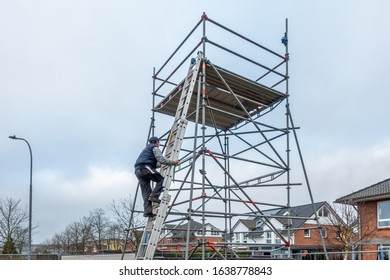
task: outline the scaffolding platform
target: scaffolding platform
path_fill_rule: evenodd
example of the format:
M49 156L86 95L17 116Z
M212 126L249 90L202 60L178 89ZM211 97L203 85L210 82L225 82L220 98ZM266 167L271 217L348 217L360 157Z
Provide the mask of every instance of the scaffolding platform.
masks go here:
M211 61L207 61L205 72L205 94L208 102L207 106L209 110L206 113L205 125L223 130L226 130L248 119L248 111L250 116L258 114L265 109L271 107L285 99L286 95L273 89L244 77L218 66L212 67ZM174 88L164 99L160 101L154 109L157 112L171 116L175 116L179 101L180 95L184 83L184 79L179 85ZM189 111L187 119L195 123L195 112L197 108L197 95L199 88L196 84L190 104Z

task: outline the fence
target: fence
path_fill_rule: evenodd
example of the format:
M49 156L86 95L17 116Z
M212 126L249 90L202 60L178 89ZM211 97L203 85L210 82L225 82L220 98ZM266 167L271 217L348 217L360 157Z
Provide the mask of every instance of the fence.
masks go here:
M26 254L0 254L0 260L56 260L121 260L122 254L115 253L117 254L88 254L72 255L50 254L34 254L30 255ZM390 255L388 251L376 250L378 251L367 251L339 252L328 252L329 260L343 260L346 253L348 260L362 260L367 259L390 260ZM250 251L245 251L234 254L230 254L226 259L285 259L284 255L279 256L276 254L272 256L258 256ZM296 260L324 260L325 258L323 252L306 252L304 253L293 253L292 258ZM156 255L156 259L183 259L183 255L179 252L160 252ZM125 260L135 260L135 254L133 253L123 255ZM215 257L218 258L212 251L207 252L207 256L211 258ZM195 254L192 259L199 259L199 256Z
M333 252L327 252L329 260L342 260L345 258L348 260L390 260L390 256L389 251L375 250L370 251L366 250L364 251L357 251L339 252L341 251ZM301 260L320 260L324 259L324 252L306 252L304 253L293 253L292 256L294 259Z
M61 256L57 254L30 254L32 255L24 254L0 254L0 260L60 260L61 258Z

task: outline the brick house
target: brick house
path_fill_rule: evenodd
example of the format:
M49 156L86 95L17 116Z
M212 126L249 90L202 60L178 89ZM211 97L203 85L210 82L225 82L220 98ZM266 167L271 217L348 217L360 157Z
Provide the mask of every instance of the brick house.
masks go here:
M181 225L165 224L161 232L161 237L162 239L158 246L158 250L163 251L175 251L177 252L184 251L186 246L187 236L188 223ZM211 224L207 223L204 228L204 241L209 248L215 248L214 243L218 243L223 241L223 234L218 228ZM190 229L189 250L190 250L197 246L201 242L203 241L203 225L195 221L191 221L190 225Z
M349 204L357 207L360 218L359 232L362 237L361 244L361 251L368 251L362 254L362 259L373 260L378 259L390 259L390 179L385 180L377 183L337 199L335 202L340 203Z
M306 220L299 220L293 221L292 229L296 229L293 232L293 242L292 249L293 253L299 254L297 258L315 259L319 256L321 259L321 255L309 255L312 253L318 253L323 251L321 236L322 235L327 252L341 252L343 247L341 242L339 240L339 233L336 226L332 223L337 220L341 224L341 219L331 206L326 202L320 202L314 204L321 227L320 231L314 219L315 215L311 204L293 207L292 211L296 216L311 217ZM329 259L337 258L335 259L341 258L341 255L328 254Z
M317 213L319 223L322 227L321 231L327 251L340 251L342 247L338 239L337 231L329 219L329 215L339 218L337 214L327 202L317 202L319 203L310 204L295 206L290 208L291 221L292 223L290 229L291 251L293 256L298 259L305 258L321 258L324 256L312 254L323 252L323 248L319 230L315 218L315 210ZM255 252L257 251L257 255L267 255L272 257L279 256L286 256L287 252L286 246L279 250L277 249L283 246L280 237L274 232L260 219L256 218L251 220L252 224L244 220L238 220L233 229L233 241L236 245L242 242L241 246L237 245L235 246L242 249L246 245L246 249ZM288 214L288 208L285 207L262 212L268 216L270 221L286 240L289 240L287 231L288 219L283 217ZM242 235L242 234L246 227L248 229L243 240Z

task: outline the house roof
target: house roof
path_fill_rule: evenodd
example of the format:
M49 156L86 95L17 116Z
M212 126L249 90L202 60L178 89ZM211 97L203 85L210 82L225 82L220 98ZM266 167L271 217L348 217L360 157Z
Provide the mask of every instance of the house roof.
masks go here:
M250 230L252 230L256 228L256 224L258 219L239 219L233 227L233 231L240 223L242 224Z
M292 219L292 228L298 228L302 226L307 220L307 218L309 218L313 216L315 211L317 211L324 206L328 202L317 202L319 203L314 203L314 209L312 204L301 205L299 206L291 207L291 213L290 215L294 217L303 217L303 219Z
M181 225L166 224L163 226L167 229L172 231L172 237L170 238L184 238L188 235L187 234L188 223ZM203 224L192 220L190 224L190 228L191 234L192 235L197 231L202 229L203 228ZM205 227L209 226L214 229L219 231L219 229L213 225L209 223L208 223L204 225L207 226Z
M314 203L314 209L312 204L301 205L297 206L290 207L291 211L289 216L285 218L281 217L285 215L288 209L287 207L280 208L278 211L271 211L269 216L273 219L272 215L276 219L281 223L286 225L289 217L302 217L302 219L298 218L293 218L291 228L295 229L301 227L309 218L313 216L315 211L317 211L328 203L324 201L325 202L320 202ZM248 236L260 236L263 234L263 230L264 222L258 226L252 232L248 233ZM266 211L262 212L265 214Z
M252 229L256 228L256 222L257 222L256 220L252 220L240 219L241 223L245 225L248 229Z
M376 183L372 185L339 198L334 202L338 203L351 204L356 204L357 202L383 199L390 198L390 178L383 181Z

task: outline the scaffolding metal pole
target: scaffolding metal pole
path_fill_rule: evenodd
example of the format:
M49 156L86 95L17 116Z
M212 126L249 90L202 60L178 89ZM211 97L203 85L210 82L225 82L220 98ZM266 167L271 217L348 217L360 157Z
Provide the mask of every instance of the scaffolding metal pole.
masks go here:
M206 177L206 173L205 168L206 170L205 153L205 148L206 138L205 134L206 126L205 121L206 123L206 105L207 107L206 98L206 90L205 85L206 73L205 56L204 59L202 63L202 74L203 72L202 79L202 124L202 194L205 194ZM204 232L205 228L205 216L203 213L202 218L202 226L203 224L202 231L202 260L206 259L205 258L205 236ZM203 197L202 206L203 211L205 211L205 201ZM205 21L204 23L204 33L205 31Z
M210 63L210 64L213 69L217 74L221 80L228 89L232 94L236 100L239 105L246 114L248 118L254 125L258 131L263 137L265 139L267 143L279 159L285 166L286 164L274 147L267 138L262 131L258 125L254 122L253 121L252 117L235 94L228 84L223 78L219 72L215 67L214 65Z
M209 18L207 18L208 21L231 33L247 41L268 52L280 58L284 59L285 58L281 55L269 49L244 36L224 26Z
M194 133L193 157L192 162L191 184L190 191L188 214L187 236L186 242L186 246L185 259L188 260L189 254L188 256L189 248L190 233L191 225L191 215L192 209L193 191L194 183L195 171L195 167L197 156L196 148L197 146L198 125L199 119L199 109L200 101L201 83L202 75L200 75L199 78L198 86L196 109L196 115L195 120L196 118Z
M299 155L299 156L303 170L306 183L310 198L312 204L316 222L318 226L319 233L321 240L326 259L328 260L328 256L325 243L321 229L322 228L319 222L318 214L315 208L314 204L314 200L311 189L310 184L306 170L305 164L303 158L299 143L296 132L293 128L293 132L298 151ZM294 125L289 106L287 106L288 114L289 117L292 125L294 128Z
M202 41L200 41L188 54L181 62L171 73L167 78L163 80L163 81L159 86L154 92L156 92L156 93L163 87L165 83L169 82L169 80L173 75L184 63L188 61L188 59L198 48L202 43Z
M291 185L290 187L291 182L290 177L291 176L290 169L291 171L290 164L290 134L288 133L286 135L286 145L287 167L287 185L286 189L287 193L287 199L286 204L289 218L291 215L291 200L290 195ZM291 232L292 220L288 218L287 227L287 231L288 241L291 245ZM285 59L286 61L285 66L286 78L287 76L288 77L288 45L286 42L285 47L285 54L286 52ZM289 105L289 89L288 78L286 80L286 109ZM287 133L290 126L290 125L287 108L286 111L286 129ZM285 27L286 28L285 35L285 39L287 43L288 22L286 18ZM291 258L291 249L289 245L288 248L288 258Z
M284 78L286 78L286 76L268 67L253 60L242 55L227 48L210 40L207 40L207 42L214 46L219 48L236 56L247 61L264 69L275 74Z
M225 199L224 203L225 213L231 212L230 211L230 203L227 203L226 199L228 199L228 191L227 187L228 183L228 177L225 173L224 176L224 195ZM228 153L228 137L226 136L226 132L225 130L224 137L224 145L223 154L225 155L224 164L225 169L228 170L228 159L226 156ZM225 219L224 242L228 242L228 237L227 233L230 232L231 225L231 221L232 220L227 217L225 217ZM225 258L227 257L227 253L225 250Z
M250 203L253 205L257 212L263 215L263 213L256 204L254 204L252 200L248 195L243 189L243 188L239 186L232 176L230 174L228 175L233 182L240 190L247 199L249 203ZM283 240L286 243L284 244L288 244L288 243L284 237L275 227L270 221L270 220L268 217L264 216L264 223L268 226L273 229L274 233L278 235L282 241ZM215 162L222 168L224 168L223 167L219 161L215 158L213 157ZM207 151L208 153L212 153L208 150Z
M162 70L169 62L175 55L178 51L190 37L195 31L203 21L203 19L201 19L190 32L185 38L179 45L176 49L167 60L161 67L154 76L154 77L159 74Z

